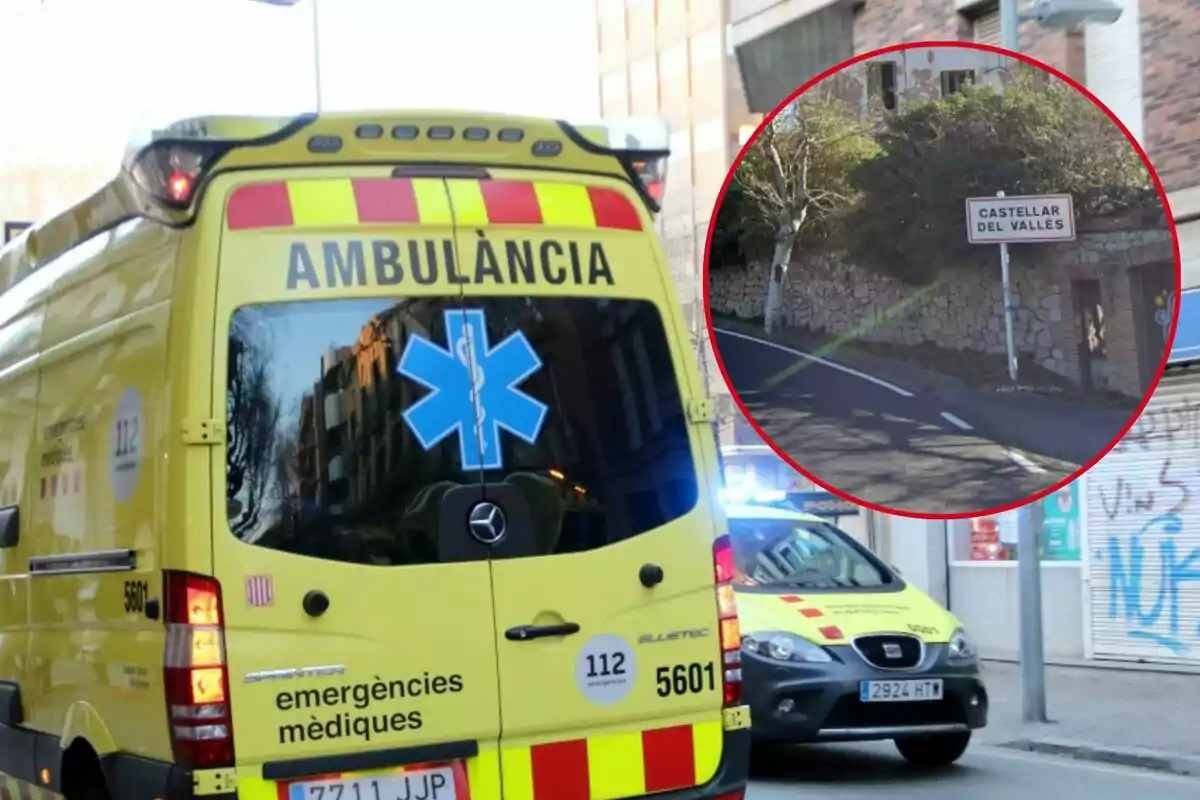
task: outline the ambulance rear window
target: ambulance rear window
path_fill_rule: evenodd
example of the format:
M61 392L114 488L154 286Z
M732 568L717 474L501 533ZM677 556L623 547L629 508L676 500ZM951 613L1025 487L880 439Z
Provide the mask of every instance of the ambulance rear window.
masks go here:
M248 543L317 558L384 566L461 560L464 547L446 537L468 537L467 529L443 500L455 486L508 484L526 507L523 551L506 555L545 555L594 549L653 530L691 511L698 499L698 480L671 352L657 307L645 301L571 298L393 299L302 301L242 307L235 312L229 331L227 486L228 522L232 533Z

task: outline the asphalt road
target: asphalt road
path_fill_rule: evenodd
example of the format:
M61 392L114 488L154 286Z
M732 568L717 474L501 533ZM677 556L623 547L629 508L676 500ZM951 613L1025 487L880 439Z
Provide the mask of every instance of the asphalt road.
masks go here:
M1200 780L1146 771L973 745L958 763L944 770L924 772L909 767L896 753L890 742L856 745L800 747L776 751L756 759L747 800L796 800L807 797L818 798L968 798L975 800L1069 800L1080 797L1089 800L1129 800L1133 798L1152 798L1156 800L1194 800L1200 796Z
M1077 464L1027 453L985 431L980 421L971 419L969 410L947 411L938 399L826 359L811 359L798 351L718 329L717 342L732 384L753 418L784 452L822 481L866 502L919 513L963 513L1014 503L1071 475Z

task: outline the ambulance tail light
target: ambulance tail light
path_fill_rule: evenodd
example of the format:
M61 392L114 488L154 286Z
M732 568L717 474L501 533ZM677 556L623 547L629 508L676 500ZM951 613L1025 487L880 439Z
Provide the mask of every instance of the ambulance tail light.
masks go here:
M202 116L178 120L159 126L152 119L140 120L128 145L123 167L140 190L145 192L158 204L172 211L181 211L192 207L204 179L212 172L218 161L235 148L259 146L283 141L316 119L313 113L285 117L260 117L229 115Z
M166 638L164 665L164 679L170 740L176 762L198 769L232 766L234 762L233 732L229 695L229 681L225 649L221 587L215 579L188 573L168 571L164 574Z
M719 630L723 672L723 701L725 706L734 706L740 704L742 696L741 639L733 582L735 573L731 540L727 534L714 541L713 552Z
M651 212L655 214L661 210L661 202L665 193L667 168L670 152L669 147L670 129L665 120L658 118L631 118L588 124L563 124L568 133L581 147L591 152L610 154L620 161Z
M173 209L185 209L191 205L201 180L228 148L211 144L163 142L150 145L139 154L130 166L130 172L137 184L159 203Z

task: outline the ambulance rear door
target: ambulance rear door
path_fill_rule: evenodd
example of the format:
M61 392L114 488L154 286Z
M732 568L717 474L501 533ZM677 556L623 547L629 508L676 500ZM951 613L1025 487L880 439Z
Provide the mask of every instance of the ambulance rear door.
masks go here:
M506 800L561 798L618 799L707 783L717 769L722 755L722 667L714 582L713 545L716 527L708 480L716 469L710 419L688 418L689 402L703 396L678 304L650 218L627 183L572 174L492 169L487 179L449 178L466 325L449 350L468 346L477 412L464 456L484 477L468 523L473 537L491 546L502 726L502 772Z
M464 469L452 418L455 408L426 402L439 388L430 377L466 356L434 345L462 326L462 285L456 281L453 231L446 185L441 178L395 178L388 167L243 173L218 178L208 192L223 201L212 408L226 426L224 447L214 449L214 565L222 587L233 728L242 798L285 797L277 783L316 781L303 797L374 797L375 780L391 780L379 796L464 800L469 780L472 800L498 800L499 696L488 548L465 535L465 519L482 477L477 467ZM422 764L435 764L412 785L397 783L400 766L411 774ZM440 386L468 408L471 387Z

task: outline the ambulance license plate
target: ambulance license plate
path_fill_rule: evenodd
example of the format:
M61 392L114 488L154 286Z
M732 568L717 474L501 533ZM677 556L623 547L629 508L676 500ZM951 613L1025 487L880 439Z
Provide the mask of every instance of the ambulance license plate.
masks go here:
M396 775L312 781L293 784L289 787L288 800L460 800L456 794L453 767L448 766L428 769L417 769Z
M910 702L937 701L943 699L943 681L939 679L925 679L923 680L900 680L862 681L860 685L860 702Z

